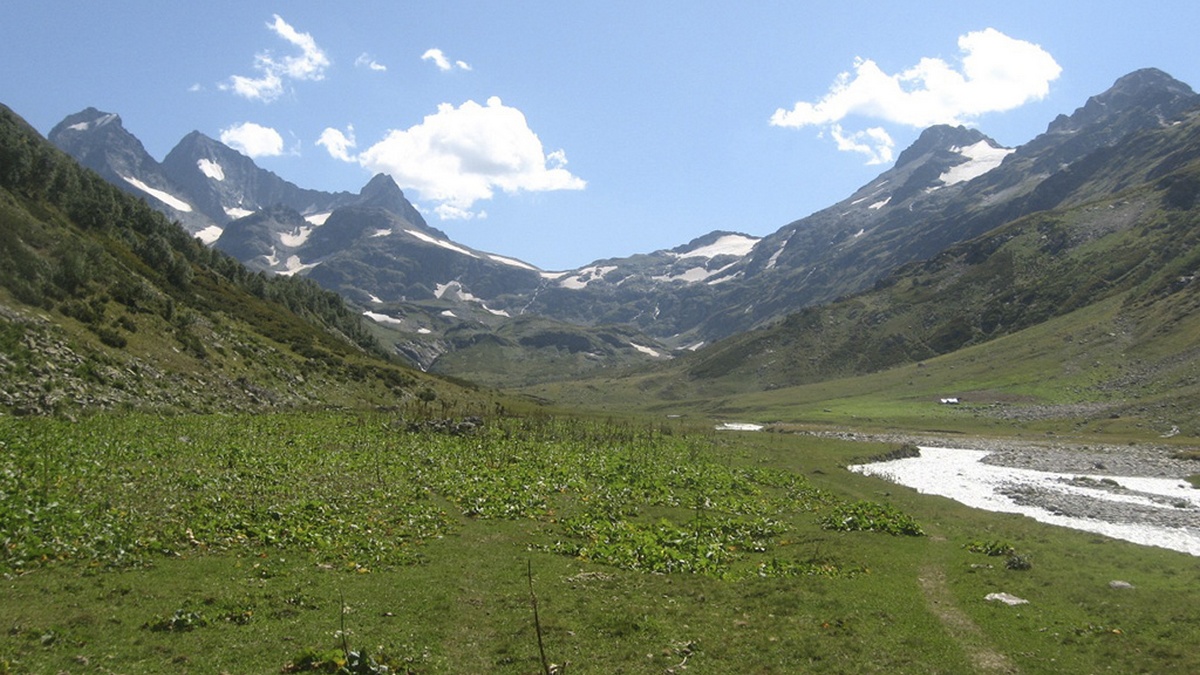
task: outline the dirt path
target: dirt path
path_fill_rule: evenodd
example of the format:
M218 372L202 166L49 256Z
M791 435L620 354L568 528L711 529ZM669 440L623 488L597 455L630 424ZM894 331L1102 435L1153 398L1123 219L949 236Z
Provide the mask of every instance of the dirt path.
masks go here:
M931 564L922 568L918 577L918 581L931 611L942 623L949 635L962 646L975 668L975 672L984 673L1004 673L1013 674L1021 672L1005 654L998 651L991 645L980 627L964 612L955 603L946 580L945 572L941 567Z

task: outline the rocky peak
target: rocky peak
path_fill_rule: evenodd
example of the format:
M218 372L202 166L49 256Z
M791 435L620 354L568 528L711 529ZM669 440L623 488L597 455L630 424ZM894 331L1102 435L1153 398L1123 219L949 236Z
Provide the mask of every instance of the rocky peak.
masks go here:
M140 177L146 173L157 173L159 164L148 154L140 141L124 128L119 114L102 112L92 106L84 110L66 117L53 128L47 139L78 160L81 164L98 172L111 180L127 177Z
M1200 97L1186 84L1155 68L1145 68L1120 77L1106 92L1091 97L1070 115L1060 115L1047 127L1047 132L1022 148L1023 153L1040 152L1065 135L1078 135L1086 131L1092 138L1091 149L1102 147L1130 133L1160 125L1177 118L1186 111L1200 105Z
M378 173L360 191L358 201L356 205L383 209L401 217L413 224L423 228L428 227L424 219L416 209L406 198L403 192L390 175Z
M895 168L899 168L936 152L949 152L955 149L970 146L982 141L988 141L992 146L996 145L986 135L976 129L969 129L963 126L935 125L924 130L915 142L902 152L895 163Z

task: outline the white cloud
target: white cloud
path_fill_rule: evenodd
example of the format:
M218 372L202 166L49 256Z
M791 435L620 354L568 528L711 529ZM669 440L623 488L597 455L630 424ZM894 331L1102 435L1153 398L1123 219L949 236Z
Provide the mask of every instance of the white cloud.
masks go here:
M281 136L276 130L249 121L220 130L220 141L252 158L268 156L277 156L283 154L283 140Z
M790 110L780 108L771 116L770 125L795 128L814 126L828 129L841 149L867 154L873 164L891 160L891 138L880 126L846 134L839 124L851 116L871 118L894 124L922 128L937 124L966 124L986 113L1007 111L1047 96L1050 84L1063 70L1050 54L1036 44L1012 38L991 28L962 35L957 41L962 57L957 67L939 58L923 58L915 66L896 74L887 74L872 59L856 59L853 73L841 72L825 96L815 102L798 101Z
M457 60L452 64L440 48L431 48L422 54L421 59L432 61L441 71L449 71L456 67L462 70L468 71L472 70L471 66L462 60Z
M316 142L317 145L325 147L331 156L342 161L351 162L356 160L348 151L356 146L352 124L345 133L333 128L326 128Z
M893 158L894 142L890 135L882 127L874 127L861 131L846 134L840 124L832 124L829 129L829 133L836 143L839 150L862 153L868 157L867 165L885 164L891 162Z
M518 109L504 105L498 97L491 97L484 106L469 100L457 108L448 103L441 104L436 113L426 116L422 122L404 130L392 130L382 139L356 156L349 155L348 149L355 146L353 137L335 129L326 129L318 142L335 158L355 161L373 172L388 173L402 188L416 190L421 198L438 203L435 212L444 219L482 218L484 213L471 211L477 201L491 199L497 189L509 193L584 189L586 182L567 171L565 151L559 150L546 153L538 136L530 129L523 113Z
M450 204L443 203L435 207L434 211L440 220L462 220L487 219L487 211L481 211L477 212L457 207Z
M386 66L380 63L368 54L364 52L356 59L355 64L356 67L364 67L374 71L382 72L387 70Z
M255 56L254 68L258 71L258 75L249 77L240 75L231 76L228 83L220 85L222 89L229 90L248 99L271 102L283 94L285 78L293 80L323 80L325 70L330 64L330 60L322 49L318 47L310 34L299 32L277 14L267 26L281 38L300 50L301 54L277 58L267 50Z

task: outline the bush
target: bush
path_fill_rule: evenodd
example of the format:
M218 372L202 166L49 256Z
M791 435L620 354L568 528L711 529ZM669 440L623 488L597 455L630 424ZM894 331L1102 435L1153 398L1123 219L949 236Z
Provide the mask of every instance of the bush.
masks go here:
M866 501L859 501L838 506L820 521L821 527L828 530L843 531L871 531L882 532L894 535L923 536L924 532L912 517L889 505Z
M1010 556L1015 555L1015 550L1013 546L1007 542L998 540L989 540L987 541L974 541L965 545L964 548L971 552L984 554L988 556Z

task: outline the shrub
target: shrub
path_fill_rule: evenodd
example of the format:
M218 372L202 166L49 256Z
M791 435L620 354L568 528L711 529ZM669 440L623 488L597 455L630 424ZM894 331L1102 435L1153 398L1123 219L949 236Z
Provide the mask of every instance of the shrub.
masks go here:
M829 514L820 520L820 524L824 529L839 531L871 531L882 532L894 535L923 536L924 532L912 517L889 505L866 501L859 501L838 506Z
M1015 555L1015 550L1013 546L1007 542L999 540L989 540L987 541L974 541L965 545L964 548L971 552L984 554L988 556L1010 556Z

